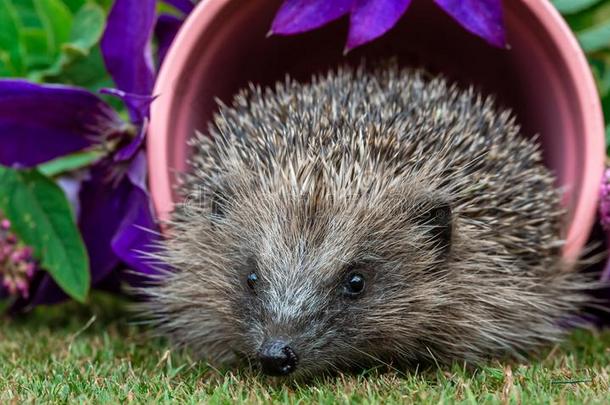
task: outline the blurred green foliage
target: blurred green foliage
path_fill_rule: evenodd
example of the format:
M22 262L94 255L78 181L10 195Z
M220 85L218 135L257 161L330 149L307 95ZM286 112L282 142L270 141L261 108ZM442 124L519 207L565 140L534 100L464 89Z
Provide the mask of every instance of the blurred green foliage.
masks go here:
M0 0L0 77L22 77L38 82L71 84L85 87L95 91L103 87L112 87L112 81L106 71L99 48L99 42L105 25L107 13L113 0Z

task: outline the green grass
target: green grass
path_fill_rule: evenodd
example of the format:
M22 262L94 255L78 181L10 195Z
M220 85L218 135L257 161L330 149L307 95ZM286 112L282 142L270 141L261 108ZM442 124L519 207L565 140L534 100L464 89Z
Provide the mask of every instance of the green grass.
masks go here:
M129 315L118 305L105 299L86 308L73 303L51 308L40 308L27 316L0 319L0 403L38 402L43 403L167 403L171 402L190 403L278 402L285 403L402 403L406 402L437 403L610 403L610 332L599 333L584 331L576 331L565 344L552 348L530 364L494 364L475 370L468 370L459 364L447 369L433 369L407 373L368 371L358 375L342 375L322 378L308 383L292 384L264 378L248 370L221 372L194 361L185 353L172 351L162 340L148 338L145 329L129 324Z

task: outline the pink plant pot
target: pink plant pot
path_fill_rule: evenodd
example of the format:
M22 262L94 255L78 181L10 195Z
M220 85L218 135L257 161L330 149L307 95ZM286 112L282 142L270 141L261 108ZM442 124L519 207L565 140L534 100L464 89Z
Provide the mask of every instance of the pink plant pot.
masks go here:
M603 172L605 155L603 118L596 88L586 60L575 38L561 17L547 0L511 0L504 3L510 50L495 49L461 28L429 0L415 0L397 26L381 39L356 50L344 57L342 52L347 32L347 18L315 31L291 37L265 37L281 1L203 0L184 24L166 58L155 87L158 98L153 104L148 145L150 185L155 208L160 218L166 221L178 197L172 187L176 182L176 173L187 170L188 140L197 130L206 131L208 123L216 109L215 97L227 102L239 89L252 82L268 86L288 74L306 81L313 72L322 72L341 63L358 64L364 58L369 62L396 57L401 65L421 67L443 74L465 86L472 84L486 93L496 95L499 104L512 108L526 136L540 135L545 162L556 174L559 186L564 189L567 218L565 257L576 258L585 243L595 219L600 181Z

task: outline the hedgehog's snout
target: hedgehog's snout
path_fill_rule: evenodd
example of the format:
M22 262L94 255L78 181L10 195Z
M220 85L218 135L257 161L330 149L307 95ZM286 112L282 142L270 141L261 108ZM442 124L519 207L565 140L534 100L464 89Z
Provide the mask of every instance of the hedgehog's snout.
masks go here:
M263 373L272 376L284 376L293 372L296 368L298 361L298 357L295 351L284 341L280 339L271 339L265 341L260 348L257 355Z

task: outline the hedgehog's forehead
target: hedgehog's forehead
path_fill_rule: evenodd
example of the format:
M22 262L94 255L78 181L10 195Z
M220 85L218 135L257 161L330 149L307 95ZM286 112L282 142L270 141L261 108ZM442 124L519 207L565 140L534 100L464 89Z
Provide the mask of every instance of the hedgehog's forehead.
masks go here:
M367 260L361 254L371 254L380 243L396 236L396 231L409 216L409 209L405 209L405 201L414 197L388 193L372 193L368 195L361 192L351 194L347 191L340 195L329 193L322 188L312 189L311 193L277 189L263 193L250 192L236 196L232 221L234 230L245 243L271 267L287 267L294 268L300 266L325 269L337 267L342 262Z
M418 201L426 192L419 177L403 172L401 176L396 175L396 168L361 154L355 161L352 156L324 160L329 156L317 156L294 154L292 158L273 165L248 164L247 159L233 159L226 163L225 180L219 183L227 185L226 197L231 200L234 216L235 231L258 251L266 251L270 259L281 256L296 262L300 260L298 255L309 255L323 261L355 260L353 256L362 251L363 244L376 238L394 234L400 220L408 215L408 201Z
M324 203L330 200L339 203L351 203L354 195L361 196L366 194L371 201L384 195L388 189L396 188L398 182L404 182L409 180L407 175L399 179L395 177L396 169L380 162L369 160L350 160L348 156L340 158L327 159L323 156L295 156L289 160L267 164L262 164L244 159L231 162L226 162L220 176L231 180L227 182L232 188L246 192L254 191L260 194L265 194L277 197L288 203L294 200L314 199Z

